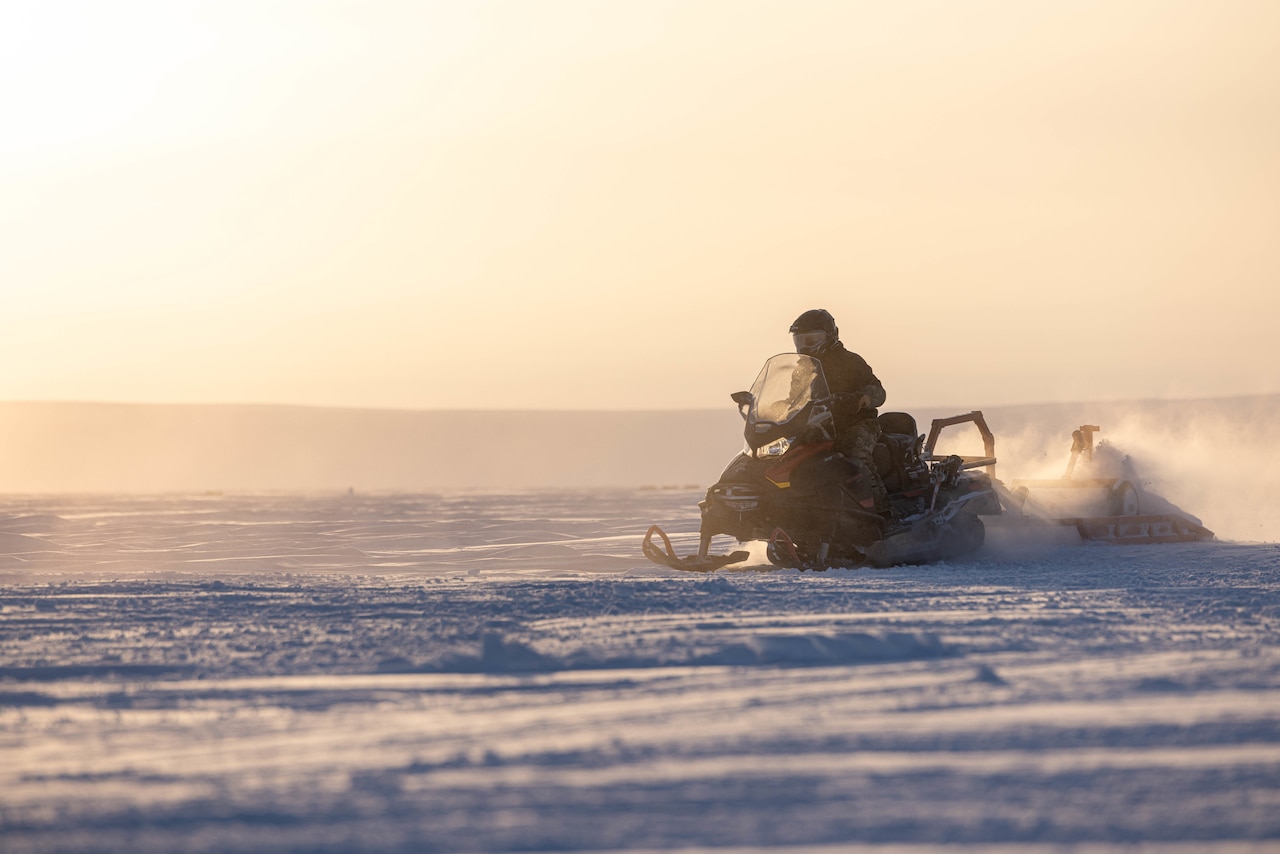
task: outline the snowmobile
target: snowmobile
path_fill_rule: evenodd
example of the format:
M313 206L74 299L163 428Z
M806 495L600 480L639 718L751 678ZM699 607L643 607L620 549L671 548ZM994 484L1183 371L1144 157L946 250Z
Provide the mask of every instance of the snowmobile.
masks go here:
M981 515L998 515L1002 509L988 474L970 470L990 463L953 456L935 460L923 451L925 437L918 434L914 417L900 411L879 414L881 434L874 452L875 467L889 493L888 507L878 507L863 463L835 451L834 395L829 391L820 362L802 354L786 353L769 358L749 391L732 394L745 421L746 448L732 461L701 502L700 540L697 555L677 557L667 534L656 524L649 529L642 543L644 555L654 562L681 570L710 571L750 558L748 550L719 555L709 553L713 537L726 534L741 542L765 542L767 559L774 565L809 570L870 565L876 567L941 560L975 552L985 540Z

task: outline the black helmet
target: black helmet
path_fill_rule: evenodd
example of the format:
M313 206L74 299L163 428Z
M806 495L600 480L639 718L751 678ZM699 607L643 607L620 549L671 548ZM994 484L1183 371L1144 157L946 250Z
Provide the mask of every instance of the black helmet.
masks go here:
M831 314L823 309L813 309L800 315L790 328L796 352L808 356L819 358L838 340L838 330Z
M833 316L824 309L813 309L803 313L794 321L789 330L791 334L816 331L826 332L833 340L838 338L838 330Z

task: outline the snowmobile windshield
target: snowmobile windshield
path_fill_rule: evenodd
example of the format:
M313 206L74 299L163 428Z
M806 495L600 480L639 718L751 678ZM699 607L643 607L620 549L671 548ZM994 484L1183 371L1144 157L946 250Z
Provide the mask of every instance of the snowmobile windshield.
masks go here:
M752 402L747 415L747 442L754 448L766 441L771 441L787 432L786 426L804 412L806 417L797 422L797 430L802 429L807 422L807 414L813 402L827 399L829 392L820 363L809 357L795 352L773 356L764 366L751 389Z

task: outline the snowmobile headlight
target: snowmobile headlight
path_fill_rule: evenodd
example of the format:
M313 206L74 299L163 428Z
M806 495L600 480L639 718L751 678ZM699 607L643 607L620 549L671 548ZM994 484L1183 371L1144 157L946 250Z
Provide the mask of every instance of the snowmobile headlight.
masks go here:
M760 448L758 452L758 456L780 456L786 453L790 446L792 440L784 437L776 440Z
M730 486L720 491L720 496L724 505L728 510L740 513L756 509L759 505L759 496L753 489L736 486Z

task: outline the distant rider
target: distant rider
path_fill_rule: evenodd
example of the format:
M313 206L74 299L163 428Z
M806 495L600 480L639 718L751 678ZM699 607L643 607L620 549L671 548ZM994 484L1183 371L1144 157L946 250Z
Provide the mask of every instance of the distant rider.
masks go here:
M887 491L877 471L873 454L880 431L877 408L886 401L886 392L868 364L861 356L846 349L840 340L837 326L832 315L824 309L812 309L801 314L790 327L796 352L813 358L821 364L828 387L835 399L833 408L836 450L845 456L863 462L876 502L876 511L883 512L889 510Z

